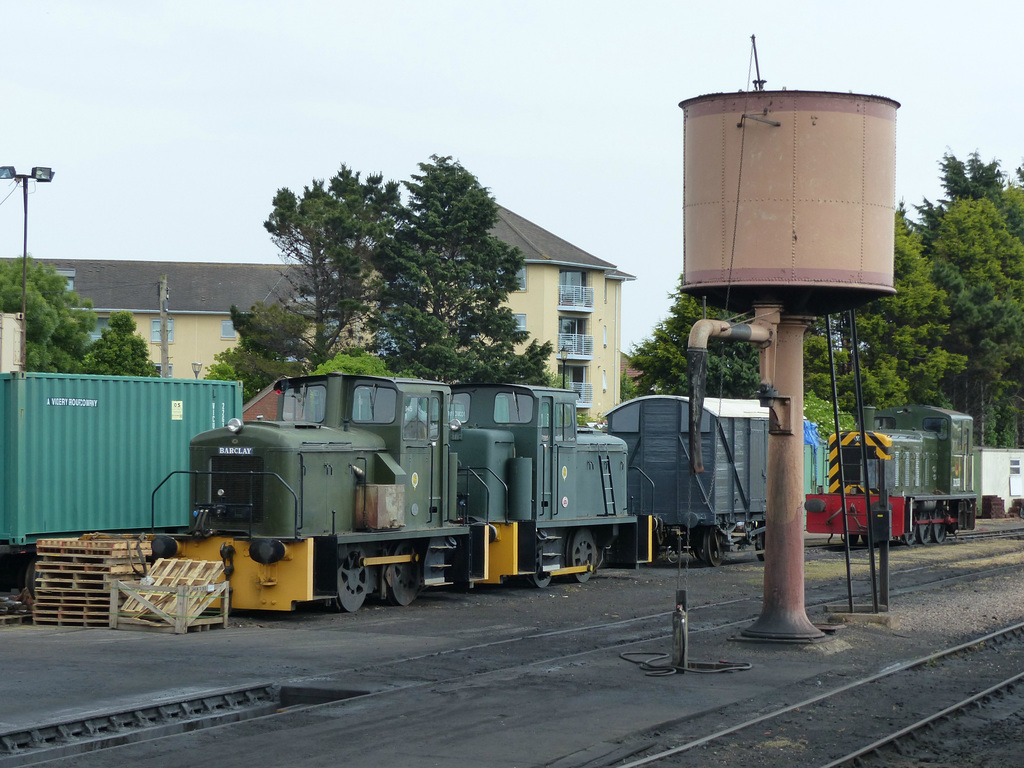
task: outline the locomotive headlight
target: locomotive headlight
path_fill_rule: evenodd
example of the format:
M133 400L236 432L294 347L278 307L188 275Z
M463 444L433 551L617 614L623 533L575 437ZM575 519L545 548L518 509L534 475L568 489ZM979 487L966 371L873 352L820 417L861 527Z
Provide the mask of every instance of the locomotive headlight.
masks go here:
M152 551L155 557L160 558L167 558L176 557L178 550L178 544L172 537L164 535L158 535L153 538L151 545Z
M274 539L255 539L250 543L249 550L250 557L255 561L261 564L268 565L276 562L280 560L285 556L286 550L285 545L281 541Z
M453 418L449 424L449 428L451 432L457 432L461 430L462 426L462 422L457 418Z
M241 420L236 417L231 419L227 422L226 426L229 431L233 433L238 433L242 430L243 424L242 420Z

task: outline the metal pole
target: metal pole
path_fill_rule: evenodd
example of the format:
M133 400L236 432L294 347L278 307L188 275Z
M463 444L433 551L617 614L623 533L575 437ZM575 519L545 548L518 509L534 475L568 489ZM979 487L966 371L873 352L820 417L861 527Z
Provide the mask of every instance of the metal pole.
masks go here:
M790 642L805 642L824 637L824 633L809 621L805 606L804 572L803 401L803 337L813 318L783 315L778 324L774 360L766 356L770 349L761 349L764 371L770 375L769 383L775 391L769 399L769 431L764 576L764 599L761 616L753 625L740 633L745 638Z
M850 553L849 526L847 515L847 503L845 489L845 476L842 457L840 422L834 355L832 340L831 316L826 314L826 328L828 343L833 405L835 445L839 483L845 559L847 577L848 603L849 612L854 613L854 607L852 587L852 577Z
M23 262L21 338L21 367L22 373L27 372L27 249L28 217L28 210L27 175L15 176L20 178L23 188L24 225L23 236Z
M854 376L857 416L860 427L860 433L862 468L862 481L865 498L865 509L867 525L867 538L869 554L870 576L873 605L873 613L879 613L878 589L875 562L872 509L866 429L863 406L863 395L861 381L855 310L850 309L849 318L851 329L851 344L854 367Z

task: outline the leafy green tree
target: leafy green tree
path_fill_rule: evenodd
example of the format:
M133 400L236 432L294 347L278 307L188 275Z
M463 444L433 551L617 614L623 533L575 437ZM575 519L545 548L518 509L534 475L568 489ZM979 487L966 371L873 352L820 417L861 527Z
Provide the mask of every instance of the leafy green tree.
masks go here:
M160 374L154 363L150 360L148 343L136 333L137 326L132 314L126 311L111 312L107 326L102 332L100 338L93 342L85 356L83 372L88 374L156 377Z
M279 304L267 305L258 302L249 312L240 311L237 307L231 307L231 317L240 341L237 345L216 355L214 364L208 368L204 378L212 380L241 381L243 386L243 399L248 401L279 378L300 375L304 372L303 366L289 351L297 351L297 337L306 331L307 325L303 318L289 312Z
M379 277L378 307L371 320L375 331L374 350L386 359L390 368L416 376L450 382L486 381L537 382L546 380L553 345L529 340L529 334L519 330L506 298L517 286L516 274L524 263L521 253L488 233L497 221L497 206L487 189L481 186L475 176L449 157L431 156L431 162L419 164L420 172L404 183L410 196L392 240L384 242L374 261Z
M635 398L639 396L639 391L635 380L624 369L620 375L620 401L624 401Z
M400 205L399 187L396 182L384 182L381 175L370 175L364 180L343 163L338 173L327 181L316 179L304 188L301 198L287 188L279 189L273 200L273 209L264 226L290 267L285 273L295 297L286 307L288 313L302 320L307 328L297 335L277 334L277 344L268 338L260 344L282 356L291 357L313 368L329 360L341 349L359 342L358 320L368 309L368 279L375 253L390 237Z
M941 387L943 377L963 370L967 358L945 347L950 315L946 292L938 287L932 278L932 264L923 254L920 234L913 231L904 211L899 210L895 220L894 279L896 294L875 300L856 310L858 337L861 346L861 373L865 405L883 408L913 403L948 405L948 400ZM805 389L826 401L831 401L831 383L824 321L818 321L805 339ZM833 318L833 346L837 372L837 387L841 407L852 412L854 408L854 374L849 348L849 334L844 318Z
M810 391L804 394L804 417L814 423L818 428L819 435L827 442L828 436L835 433L835 412L830 398L822 398ZM852 415L844 410L839 411L840 430L848 430L855 428L856 420Z
M641 372L636 381L636 395L658 394L675 395L689 395L689 384L686 352L689 334L693 325L703 317L703 308L698 300L682 291L683 282L681 277L677 289L669 297L673 299L668 318L658 323L650 337L642 341L630 354L631 365ZM708 367L706 390L708 395L744 399L753 397L760 383L758 353L752 344L713 340L709 343ZM713 311L708 314L714 319L731 319L725 311Z
M351 348L343 352L338 353L335 357L316 368L312 373L316 375L321 375L334 372L380 376L391 376L395 375L388 368L384 360L368 353L359 348Z
M987 416L993 406L1019 393L1024 369L1024 244L1007 230L1005 219L990 199L975 200L961 199L951 205L940 222L934 245L935 280L948 294L952 322L946 340L947 350L967 358L967 365L958 371L948 373L943 381L944 391L954 407L974 415L976 429L986 445L997 439Z
M67 280L51 266L39 263L29 258L26 267L26 371L68 373L79 373L90 341L89 334L95 326L96 318L91 309L91 302L83 301L72 291L67 290ZM22 258L0 262L0 306L4 313L20 313L22 309Z
M977 200L988 199L996 203L1002 196L1004 188L1004 176L996 159L984 164L978 152L973 152L965 163L952 154L946 153L940 163L940 179L947 197L939 200L935 205L926 199L917 208L922 220L919 229L925 250L930 251L938 234L939 224L951 205L960 200Z

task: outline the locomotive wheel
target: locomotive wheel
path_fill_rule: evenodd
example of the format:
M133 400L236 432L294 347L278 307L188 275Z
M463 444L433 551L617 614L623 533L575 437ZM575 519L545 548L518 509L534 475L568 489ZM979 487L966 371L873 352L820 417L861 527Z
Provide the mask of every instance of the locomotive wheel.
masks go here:
M701 559L710 566L715 567L720 566L722 562L722 544L717 529L712 528L704 532L702 544L702 554Z
M931 538L937 543L942 543L946 538L947 530L945 521L938 523L933 523L931 526Z
M931 524L918 522L914 527L914 533L917 543L924 545L930 542L931 538ZM923 513L918 516L919 521Z
M532 574L527 577L528 582L533 586L539 589L546 589L551 584L552 578L551 574L547 572L541 572L539 571Z
M373 591L373 580L371 572L362 564L364 553L359 547L343 547L339 553L338 584L338 603L345 612L355 612L362 606L368 593Z
M570 546L569 559L571 566L580 566L587 565L591 567L589 571L573 574L579 583L585 583L598 568L596 542L591 531L586 528L580 528L575 531L572 537Z
M387 565L384 576L388 601L393 605L402 606L407 606L417 598L422 586L422 581L419 562L415 560L411 562L394 563ZM413 545L408 542L400 542L392 548L390 555L405 555L416 554Z
M906 546L913 546L916 542L916 533L912 530L905 533L900 536L900 541Z

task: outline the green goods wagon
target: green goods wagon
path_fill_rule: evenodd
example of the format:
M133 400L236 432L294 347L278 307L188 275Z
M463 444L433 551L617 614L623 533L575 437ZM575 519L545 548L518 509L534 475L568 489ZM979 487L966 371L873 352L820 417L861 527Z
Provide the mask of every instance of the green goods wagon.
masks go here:
M188 525L190 506L187 476L157 494L155 510L151 506L153 490L171 471L188 469L189 440L198 433L225 425L229 419L242 416L241 390L236 382L37 373L0 373L0 555L25 555L38 538L74 537L84 532L149 532L152 522L162 530L180 529Z

